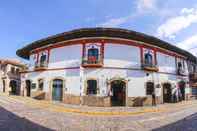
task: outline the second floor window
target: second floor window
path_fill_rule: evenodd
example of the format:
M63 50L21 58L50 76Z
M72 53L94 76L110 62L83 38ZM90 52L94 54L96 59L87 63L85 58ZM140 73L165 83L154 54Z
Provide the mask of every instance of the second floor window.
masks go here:
M180 62L178 62L178 69L182 69L182 63Z
M44 54L42 54L40 58L40 65L43 66L45 65L47 60L47 56Z
M15 74L15 68L13 67L11 67L11 73L14 74Z
M153 65L153 57L151 53L149 52L145 54L144 59L144 64L149 65Z
M96 63L98 61L99 55L99 50L95 48L91 48L93 49L88 49L88 60L89 62Z

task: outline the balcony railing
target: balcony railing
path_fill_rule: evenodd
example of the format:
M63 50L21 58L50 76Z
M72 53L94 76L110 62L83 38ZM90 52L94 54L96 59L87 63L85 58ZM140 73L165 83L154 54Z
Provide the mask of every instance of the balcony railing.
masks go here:
M184 69L180 68L177 69L177 74L180 75L185 75L185 73L186 73Z
M85 67L101 67L103 64L103 60L102 55L97 55L99 56L89 56L83 57L82 62L82 66Z
M159 70L157 66L158 65L156 65L152 63L142 63L141 67L142 65L142 69L149 71L152 71L157 72Z
M44 62L39 62L35 64L35 70L46 70L48 67L48 62L46 61L42 61Z

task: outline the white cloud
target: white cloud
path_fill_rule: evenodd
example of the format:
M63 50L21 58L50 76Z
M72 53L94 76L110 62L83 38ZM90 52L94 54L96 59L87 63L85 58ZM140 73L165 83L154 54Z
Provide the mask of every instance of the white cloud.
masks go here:
M126 23L129 19L129 17L122 17L118 18L114 18L110 19L107 21L103 23L99 24L99 26L106 27L117 27L121 25L122 24Z
M197 34L194 35L188 38L183 41L178 43L177 46L183 49L190 51L192 53L197 56Z
M98 26L105 27L118 27L123 24L128 22L133 18L140 15L141 14L145 13L146 11L150 11L154 9L156 9L156 0L137 0L137 10L131 14L128 15L128 16L116 18L112 18L103 23L99 24L98 25Z
M180 15L175 17L169 18L168 20L158 27L157 31L157 35L160 37L173 38L175 38L176 34L180 31L190 26L191 24L196 23L197 23L197 9L191 8L192 9L183 8L181 11Z
M139 12L144 11L156 8L156 0L137 0L137 7L138 11L141 11Z

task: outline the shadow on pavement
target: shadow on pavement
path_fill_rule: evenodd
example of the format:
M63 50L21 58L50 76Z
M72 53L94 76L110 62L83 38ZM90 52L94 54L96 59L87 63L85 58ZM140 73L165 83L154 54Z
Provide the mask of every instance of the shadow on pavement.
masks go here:
M30 121L25 118L22 118L8 111L2 107L0 105L0 131L54 131L52 130L47 128Z
M197 113L194 114L189 116L184 118L184 119L178 121L164 126L151 130L154 131L197 131Z

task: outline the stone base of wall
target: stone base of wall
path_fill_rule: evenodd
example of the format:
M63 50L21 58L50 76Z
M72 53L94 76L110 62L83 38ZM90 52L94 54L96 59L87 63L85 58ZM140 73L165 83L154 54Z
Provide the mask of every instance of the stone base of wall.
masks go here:
M64 98L63 102L67 104L81 105L79 104L81 103L80 96L77 96L69 94L65 94L64 97Z
M46 93L42 91L32 91L31 93L31 97L38 100L44 100L45 98Z
M80 105L80 104L89 106L104 107L111 107L111 98L108 96L98 97L100 96L82 96L82 97L69 94L64 94L63 103L68 104ZM145 97L128 97L127 100L127 105L125 105L131 107L146 106L152 106L152 96L147 96ZM156 97L156 104L162 104L163 102L162 97ZM45 93L45 95L44 99L47 100L51 101L51 94L49 93Z
M83 96L82 99L82 105L94 106L101 107L110 107L111 105L110 97L105 97L91 96Z
M45 100L51 101L51 93L45 92Z
M127 106L133 107L144 106L152 106L152 96L148 96L144 97L128 97L127 100ZM156 97L156 104L162 104L162 98L160 97Z

